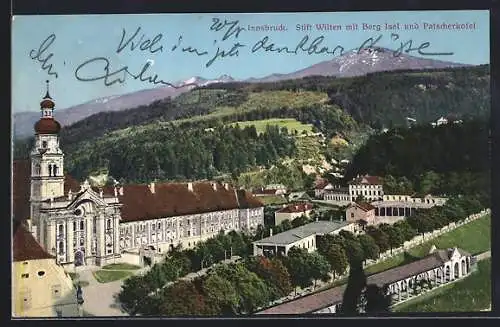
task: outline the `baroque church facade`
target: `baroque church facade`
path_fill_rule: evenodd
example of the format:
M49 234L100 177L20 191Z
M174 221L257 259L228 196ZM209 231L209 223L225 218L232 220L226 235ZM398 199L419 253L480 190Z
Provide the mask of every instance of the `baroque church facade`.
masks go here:
M40 104L42 116L35 126L35 141L29 160L13 162L13 218L18 221L24 221L34 236L47 252L54 256L59 264L72 266L87 265L101 265L119 260L124 252L138 253L145 249L165 252L179 245L185 248L194 247L197 243L217 235L221 230L228 232L232 230L252 233L264 220L263 204L249 192L232 188L229 184L214 182L132 184L101 187L92 187L86 179L82 184L64 172L64 154L60 146L60 135L61 126L54 118L55 103L49 94L47 84L47 92Z

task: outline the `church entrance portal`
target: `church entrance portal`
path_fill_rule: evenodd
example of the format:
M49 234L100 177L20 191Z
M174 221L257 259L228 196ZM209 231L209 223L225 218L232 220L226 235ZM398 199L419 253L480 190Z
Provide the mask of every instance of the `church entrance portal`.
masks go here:
M75 266L82 266L84 263L84 255L82 251L80 250L79 250L75 252Z

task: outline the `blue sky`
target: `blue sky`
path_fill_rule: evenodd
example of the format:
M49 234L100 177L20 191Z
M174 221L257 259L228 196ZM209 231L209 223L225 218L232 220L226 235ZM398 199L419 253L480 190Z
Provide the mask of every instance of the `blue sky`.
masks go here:
M424 42L431 42L426 52L453 52L454 55L425 57L469 64L489 64L489 11L423 11L419 12L376 12L252 14L179 14L45 16L15 16L12 22L12 94L13 112L40 110L38 104L45 91L45 80L51 80L51 96L55 99L57 108L64 108L86 102L99 97L122 94L158 86L128 77L124 83L105 87L103 80L82 82L76 79L75 71L79 65L94 57L104 57L109 60L111 73L127 65L130 73L139 74L144 64L149 60L154 63L147 71L158 75L157 79L172 83L196 76L215 78L225 73L237 79L265 76L274 73L289 73L332 58L338 54L308 54L304 52L293 54L258 51L252 54L251 47L265 36L278 47L287 46L292 50L306 34L312 39L321 36L325 37L321 45L334 49L338 44L347 50L359 47L367 38L383 35L378 45L396 49L400 43L391 40L391 32L399 33L400 40L413 40L415 47ZM138 49L130 52L130 45L118 54L117 50L125 28L126 34L125 40L135 32L140 26L141 32L135 40L139 39L143 31L150 40L161 32L162 36L155 46L163 45L163 51L152 53ZM241 27L245 28L236 39L234 35L223 41L223 36L228 27L219 32L210 30L214 18L230 21L238 20ZM423 22L432 23L475 23L475 30L422 30ZM31 50L34 57L43 41L52 34L56 35L54 41L40 57L41 61L52 53L46 65L52 64L52 72L57 73L57 78L43 70L41 62L30 57ZM206 63L217 53L217 47L228 52L236 42L246 46L239 48L239 55L217 60L207 68ZM284 25L288 31L257 32L248 30L248 25L265 25ZM94 62L94 66L82 68L81 76L98 76L103 74L103 62ZM419 23L420 29L389 31L384 29L385 23L398 24ZM343 26L341 31L317 31L315 24L337 24ZM179 50L190 45L209 54L201 56ZM380 31L362 29L362 23L382 25ZM310 31L297 31L296 25L312 24ZM358 31L346 31L345 26L357 22ZM180 35L183 40L175 51L170 50L178 41Z

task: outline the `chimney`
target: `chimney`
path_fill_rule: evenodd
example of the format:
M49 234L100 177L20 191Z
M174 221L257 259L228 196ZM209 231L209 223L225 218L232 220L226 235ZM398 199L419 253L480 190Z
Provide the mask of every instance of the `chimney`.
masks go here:
M149 188L152 194L155 194L155 182L151 182L149 186Z
M71 189L69 190L67 196L69 201L70 200L71 201L73 197Z
M120 196L123 196L124 195L124 191L123 186L120 186L119 191L118 191Z
M118 190L116 186L114 188L114 193L115 199L118 195Z
M270 236L273 236L273 230L274 229L270 228Z
M214 191L217 191L217 183L216 182L212 182L212 187Z
M190 181L187 185L189 191L193 192L193 183L191 182Z
M101 187L99 190L99 194L100 198L103 198L103 190Z

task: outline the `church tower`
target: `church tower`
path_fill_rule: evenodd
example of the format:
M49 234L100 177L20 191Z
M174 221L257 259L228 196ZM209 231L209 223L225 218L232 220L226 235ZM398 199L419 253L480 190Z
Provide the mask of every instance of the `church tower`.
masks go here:
M31 218L34 224L38 225L38 209L41 201L49 199L53 199L64 195L64 182L63 163L64 155L59 146L59 133L61 129L61 125L54 118L53 113L55 104L49 93L49 81L47 81L47 91L45 96L40 103L41 111L41 119L34 125L35 135L35 141L34 146L30 154L31 162L31 196L30 200L31 204Z

